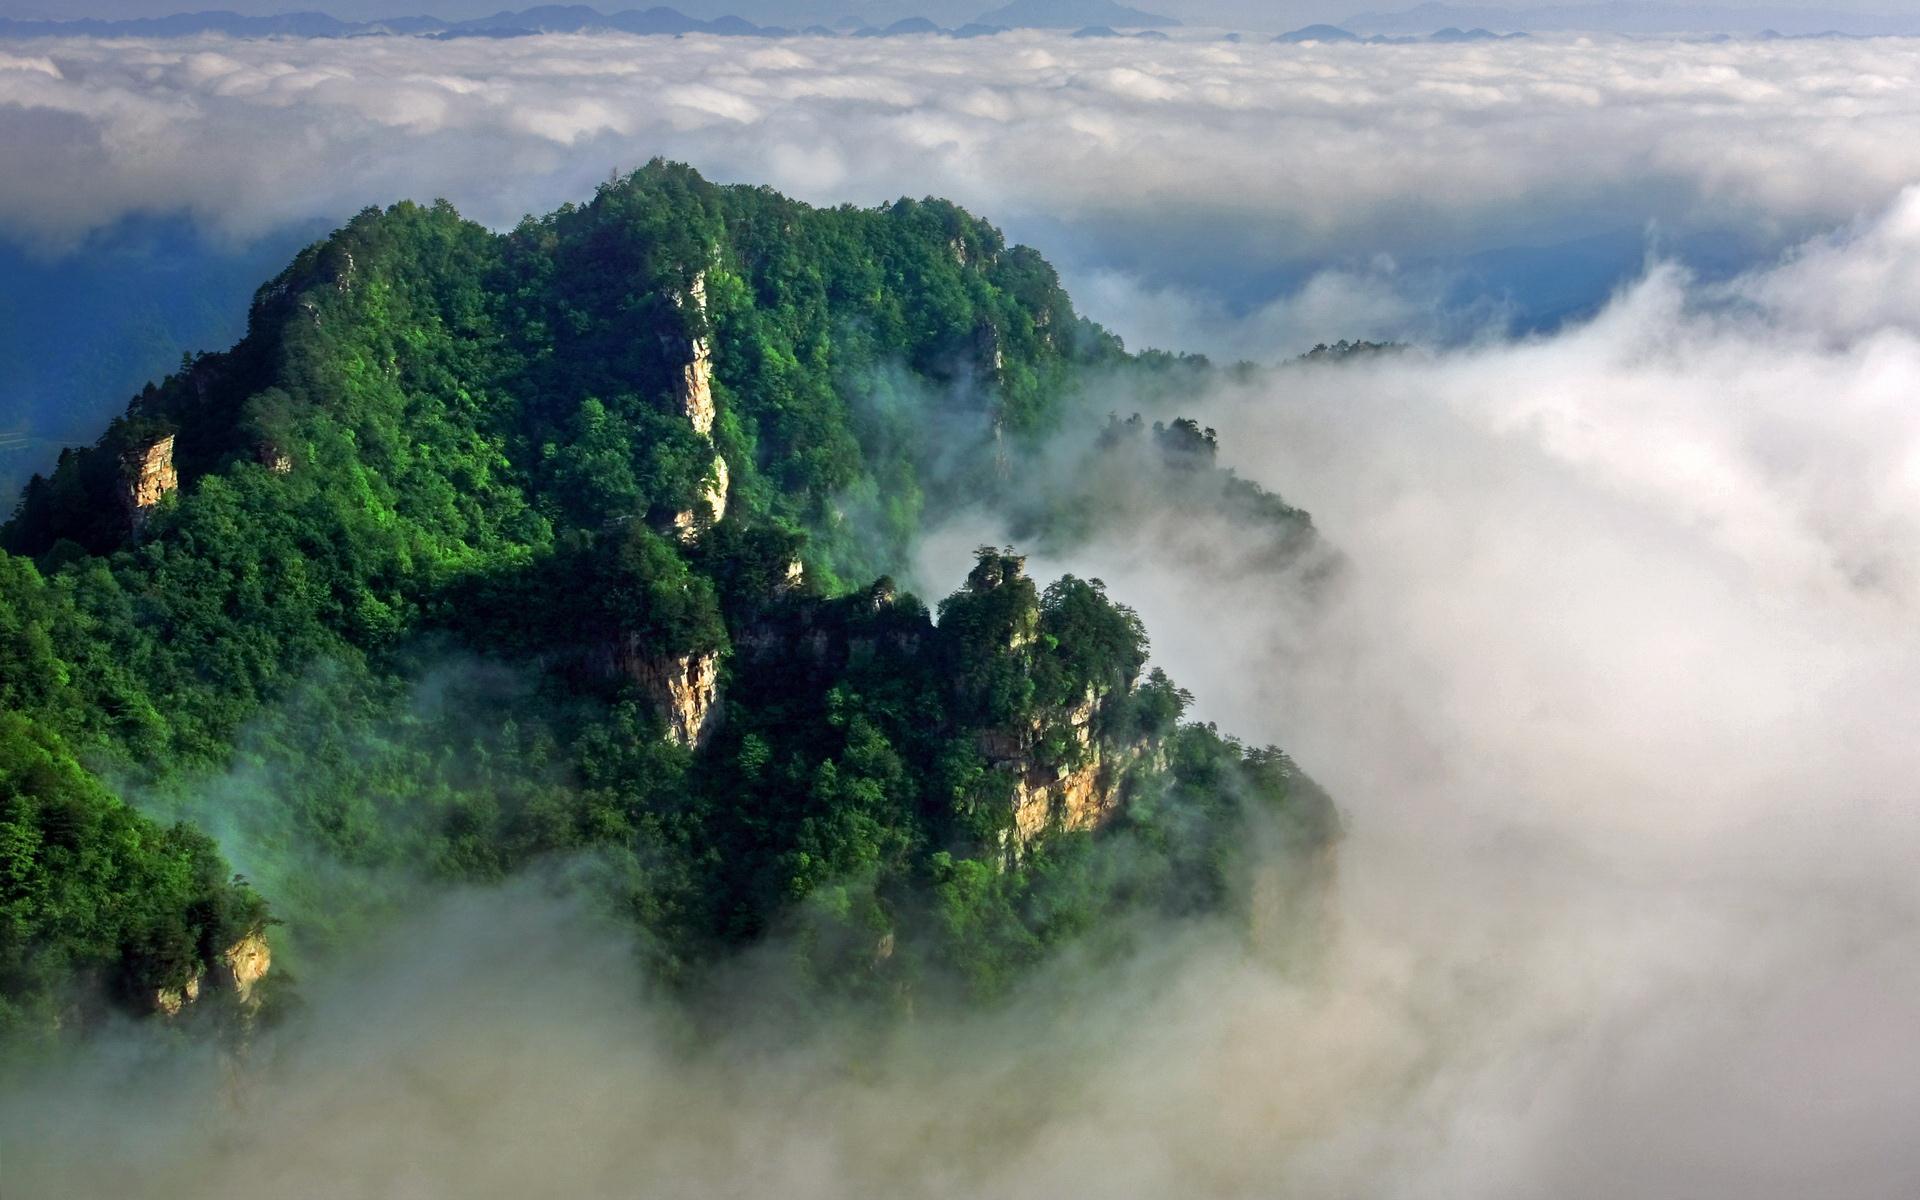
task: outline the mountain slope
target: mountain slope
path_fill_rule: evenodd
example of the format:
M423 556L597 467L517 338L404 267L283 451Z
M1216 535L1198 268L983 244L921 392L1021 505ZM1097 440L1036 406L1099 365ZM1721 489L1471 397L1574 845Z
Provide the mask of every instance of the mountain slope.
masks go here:
M425 885L485 880L564 857L647 932L656 971L686 981L728 949L784 931L819 986L893 995L946 977L991 994L1057 942L1120 931L1119 910L1211 911L1233 894L1248 820L1280 828L1308 877L1336 829L1325 797L1284 758L1178 722L1186 696L1147 664L1146 630L1094 580L1034 584L1012 552L983 547L968 582L933 613L882 575L904 569L926 509L970 499L1016 509L1038 536L1113 506L1027 487L1029 447L1086 417L1083 384L1123 373L1144 390L1205 365L1137 360L1075 312L1043 259L943 201L816 211L763 189L714 187L686 168L657 162L579 205L496 236L441 205L365 212L258 292L245 339L140 395L93 449L68 452L3 531L0 701L154 812L220 831L221 845L276 905L287 946L317 954ZM183 911L246 913L246 921L202 919L191 956L143 968L131 943L77 942L43 917L21 920L17 943L58 944L128 978L122 997L148 997L215 968L263 927L253 892L198 869L213 897L177 896ZM1162 432L1152 451L1111 435L1095 450L1225 499L1290 546L1312 534L1303 514L1216 470L1191 425ZM0 845L0 880L47 869L45 852L26 840ZM10 987L35 1005L85 979L44 972Z

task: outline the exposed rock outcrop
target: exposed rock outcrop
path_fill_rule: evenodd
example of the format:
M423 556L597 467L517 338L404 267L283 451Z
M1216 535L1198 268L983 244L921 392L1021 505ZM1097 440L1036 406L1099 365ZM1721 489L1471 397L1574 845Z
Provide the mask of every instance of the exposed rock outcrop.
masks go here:
M169 1019L179 1016L182 1011L199 1001L202 993L202 986L205 973L204 968L196 966L193 972L181 986L156 988L152 1000L153 1009L158 1014Z
M215 985L232 993L241 1006L250 1006L254 1001L255 989L267 975L271 966L271 949L261 929L252 931L221 953L215 961L213 973Z
M710 437L715 418L715 409L711 386L712 373L710 348L705 336L693 336L686 346L688 360L683 367L679 393L681 412L691 423L695 431L704 437ZM704 272L696 275L685 299L676 297L676 306L683 307L691 306L702 320L705 315L707 301Z
M719 655L715 651L702 654L653 657L630 657L623 665L628 676L639 686L666 721L669 739L678 744L698 749L717 725L719 710Z
M681 414L687 418L696 432L710 437L716 414L711 388L711 362L710 355L705 338L695 338L692 343L692 358L682 369L680 396Z
M271 441L262 441L255 445L255 460L274 474L284 475L291 473L293 465L292 457L284 450Z
M724 518L728 501L730 485L730 473L723 456L715 455L696 507L673 514L671 523L676 534L683 543L692 543L706 525L717 524Z
M1145 745L1114 746L1097 737L1095 726L1106 699L1090 690L1079 703L1051 718L1039 717L1024 728L986 730L976 735L976 744L993 769L1013 774L1012 844L1007 848L1016 855L1048 831L1086 831L1103 827L1120 809L1125 773L1144 756ZM1051 766L1040 759L1039 746L1049 733L1065 729L1069 747L1066 763Z
M826 682L853 663L870 661L877 655L917 656L934 629L924 609L898 605L898 596L892 582L884 577L863 592L832 598L797 595L798 581L804 581L804 569L796 559L789 567L788 578L797 581L782 601L734 634L735 661L755 672L770 672L778 677Z
M1012 777L1003 846L1011 863L1044 833L1094 830L1108 823L1123 804L1129 773L1154 747L1148 740L1131 742L1115 736L1114 704L1130 695L1136 681L1131 677L1086 682L1081 693L1017 710L1019 715L973 729L974 746L992 770ZM1006 657L1000 667L1031 673L1040 654L1041 598L1025 575L1025 559L1018 554L981 546L967 580L969 608L963 612L972 656ZM961 684L960 701L964 708L981 705L972 682ZM985 706L987 711L1006 712L997 700Z
M982 556L967 577L969 591L979 594L991 592L1023 578L1026 559L1023 555L1006 553ZM1015 613L1007 629L1006 648L1010 651L1020 651L1033 644L1038 637L1039 613L1037 605L1030 603Z
M976 327L974 335L976 357L982 371L997 379L1003 371L1005 364L1001 336L997 327L990 322L983 322Z
M163 498L178 489L178 480L173 461L175 436L171 434L137 444L126 451L122 459L123 501L132 531L137 536Z
M210 969L197 963L183 984L156 989L151 996L151 1008L157 1014L171 1020L213 994L230 996L243 1014L251 1014L259 1005L257 990L271 969L271 949L263 929L251 930L216 956Z
M775 596L784 597L798 592L804 588L805 572L803 561L795 557L787 563L782 578L774 583Z
M685 343L687 361L682 365L677 394L680 413L688 421L695 432L711 444L716 412L712 391L712 373L710 349L706 337L696 334ZM723 456L716 454L700 499L707 509L710 522L716 524L724 518L730 488L730 473ZM673 297L676 307L694 309L698 320L704 322L707 300L704 272L695 275L687 294ZM670 523L682 542L693 542L704 526L697 506L674 514Z

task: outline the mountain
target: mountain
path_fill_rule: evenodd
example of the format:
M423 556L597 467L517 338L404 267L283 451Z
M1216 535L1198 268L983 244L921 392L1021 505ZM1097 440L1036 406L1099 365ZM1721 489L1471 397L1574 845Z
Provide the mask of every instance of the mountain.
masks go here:
M761 35L780 32L731 16L702 21L665 6L605 14L591 7L550 5L459 21L423 16L382 18L368 21L344 21L319 13L301 13L270 17L250 17L228 12L202 12L158 18L119 20L16 20L0 18L0 37L86 36L91 37L179 37L212 33L238 37L333 37L366 36L494 37L557 33L624 32L638 34L674 34L705 32L723 35Z
M1153 28L1179 26L1177 19L1121 5L1113 0L1012 0L1007 4L976 17L976 24L1014 28L1077 29L1093 27L1133 28Z
M755 36L765 32L761 27L734 17L701 20L664 6L606 14L586 6L547 6L519 11L504 11L488 17L458 22L434 35L441 38L536 35L546 33L594 33L619 32L640 35L676 35L701 31L726 36Z
M322 13L301 12L271 16L246 16L228 11L210 11L151 18L120 19L28 20L0 18L0 37L64 36L161 38L216 33L239 37L295 36L302 37L340 37L367 28L361 23L342 21Z
M163 38L215 34L237 37L292 37L419 36L439 39L520 37L544 34L622 33L644 35L792 36L792 29L759 24L731 14L702 20L665 6L606 13L584 5L548 5L457 21L424 16L385 18L360 22L344 21L320 13L300 13L271 17L252 17L217 11L133 20L24 20L0 18L0 37L26 38L66 36ZM898 36L945 32L936 22L918 16L902 18L880 28L851 22L848 30L859 36ZM1076 5L1124 17L1119 23L1134 26L1179 23L1099 0L1075 0ZM1011 23L981 24L976 21L957 31L957 36L978 36L1002 30ZM802 31L806 36L833 36L833 31L815 24Z
M780 937L803 987L898 1002L948 991L988 1000L1058 946L1129 937L1128 912L1170 921L1224 909L1245 893L1248 845L1275 846L1298 911L1309 911L1339 826L1328 798L1278 749L1252 749L1181 717L1191 698L1148 662L1147 630L1097 579L1032 580L1014 549L982 546L960 588L931 608L898 585L932 516L972 505L1043 548L1127 533L1166 505L1231 521L1250 556L1307 567L1323 559L1308 516L1217 464L1217 436L1191 421L1109 417L1111 395L1162 403L1206 385L1205 360L1137 354L1076 313L1044 258L937 199L824 211L658 161L579 204L496 235L441 204L365 211L258 289L241 340L142 391L91 448L66 451L0 535L0 1034L61 1037L112 1011L243 1026L285 999L284 960L322 956L435 886L484 883L553 863L641 932L653 978L688 987L740 949Z
M1448 27L1423 36L1372 34L1364 37L1336 26L1317 24L1278 35L1273 41L1280 44L1351 43L1371 45L1450 44L1504 40L1528 37L1526 33L1497 34L1482 28L1464 30Z
M1358 35L1338 27L1325 24L1314 24L1278 35L1274 40L1279 43L1294 44L1313 42L1331 43L1360 41Z
M137 218L99 232L69 253L49 259L0 239L0 275L9 285L0 295L0 494L8 498L0 507L3 516L33 470L52 462L60 446L91 441L132 391L178 367L182 347L228 343L243 333L246 305L260 279L324 229L308 223L235 248L206 235L185 219Z
M1338 24L1348 29L1387 34L1414 34L1448 27L1513 32L1722 33L1755 34L1766 29L1790 35L1817 35L1833 32L1867 36L1920 34L1920 15L1897 13L1850 13L1819 9L1701 5L1626 0L1517 9L1430 2L1406 10L1365 12L1347 18Z

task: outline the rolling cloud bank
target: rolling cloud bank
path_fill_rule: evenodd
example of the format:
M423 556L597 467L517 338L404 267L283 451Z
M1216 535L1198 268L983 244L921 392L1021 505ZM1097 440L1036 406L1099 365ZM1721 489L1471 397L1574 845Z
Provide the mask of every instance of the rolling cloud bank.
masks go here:
M92 1065L0 1097L10 1180L21 1194L287 1196L324 1177L337 1195L1468 1196L1883 1197L1911 1192L1920 1170L1909 1132L1920 1117L1920 883L1920 741L1920 189L1915 49L1897 42L1697 45L1595 42L1306 50L1171 43L1147 49L1021 36L982 45L931 42L908 64L882 46L544 39L493 46L369 44L42 45L0 53L0 135L25 165L0 184L0 222L12 235L70 243L133 212L184 210L234 237L400 195L441 195L498 224L655 152L822 201L945 193L1052 251L1057 233L1087 309L1136 341L1283 359L1309 340L1366 334L1422 338L1405 352L1266 370L1178 405L1222 433L1222 455L1313 513L1345 567L1314 600L1286 570L1247 562L1236 530L1184 511L1158 512L1138 536L1036 558L1035 572L1099 575L1156 631L1156 656L1226 729L1282 744L1338 797L1350 827L1318 966L1227 930L1189 930L1124 963L1066 965L998 1013L924 1019L886 1036L833 1017L758 1013L698 1047L632 975L626 947L541 887L452 897L378 946L302 977L308 1007L263 1041L248 1076L129 1035ZM1593 314L1527 337L1504 336L1493 299L1455 307L1451 271L1501 245L1572 242L1603 221L1645 232L1650 264ZM959 514L929 537L922 574L945 588L977 541L1007 536L984 514ZM1710 232L1740 238L1745 269L1700 272L1661 255L1665 240ZM106 1120L124 1132L108 1143L72 1135Z
M1702 44L1601 40L1393 47L1109 43L1024 32L975 42L929 38L879 42L797 39L762 45L721 38L544 37L472 44L386 39L145 42L36 41L0 46L0 126L13 168L0 195L0 230L14 238L67 246L132 214L185 214L236 239L397 199L447 197L473 217L500 226L582 194L610 172L661 154L690 161L714 178L768 183L808 201L876 203L903 194L941 194L987 214L1078 272L1121 271L1143 287L1246 299L1293 294L1302 276L1331 266L1374 289L1394 289L1406 264L1455 266L1473 253L1627 233L1634 243L1716 232L1770 250L1881 207L1920 172L1914 50L1904 41ZM1312 309L1327 337L1367 331L1329 327L1338 313Z
M13 486L188 351L233 341L259 270L366 205L442 197L497 228L587 194L597 182L659 154L684 159L720 181L764 182L811 202L876 204L903 194L950 196L1048 252L1077 296L1128 341L1268 362L1341 337L1468 340L1484 331L1546 329L1590 311L1640 270L1649 247L1720 277L1751 267L1812 234L1878 210L1920 173L1912 44L1902 40L1718 43L1541 37L1514 44L1371 46L1113 42L1026 31L978 41L585 36L439 42L400 38L0 41L0 135L10 167L0 193L0 269L56 282L0 324L0 413L24 413L34 460L0 454L0 484ZM160 293L197 297L191 308L140 303ZM58 281L124 279L123 289Z

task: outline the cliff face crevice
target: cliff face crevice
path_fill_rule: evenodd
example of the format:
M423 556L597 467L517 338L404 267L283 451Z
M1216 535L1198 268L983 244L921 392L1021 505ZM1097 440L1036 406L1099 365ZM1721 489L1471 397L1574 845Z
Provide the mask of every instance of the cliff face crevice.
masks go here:
M178 986L163 987L155 990L152 997L152 1006L155 1013L169 1019L177 1017L188 1008L198 1003L201 997L206 973L204 967L196 966L183 984Z

